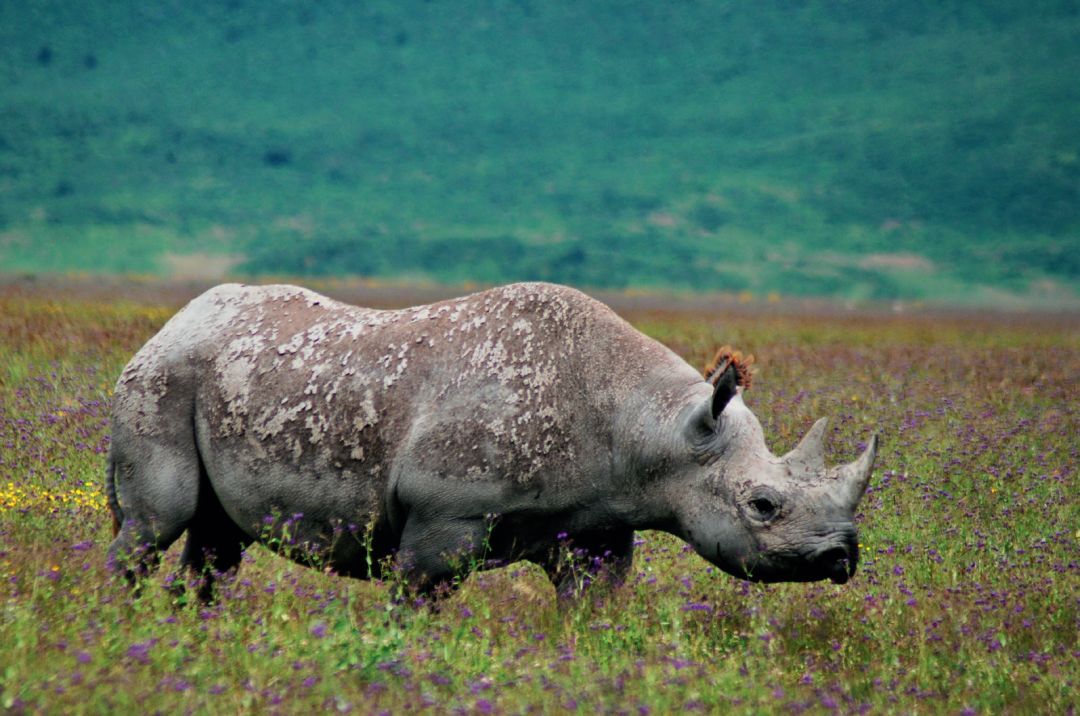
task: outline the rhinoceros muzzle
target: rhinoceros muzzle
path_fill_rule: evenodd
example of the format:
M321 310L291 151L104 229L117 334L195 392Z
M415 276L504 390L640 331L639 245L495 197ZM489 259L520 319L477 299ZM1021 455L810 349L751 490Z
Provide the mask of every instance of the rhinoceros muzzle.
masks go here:
M818 547L774 562L770 560L747 565L742 572L732 572L737 576L755 582L813 582L827 579L836 584L844 584L855 574L859 556L857 539L852 532Z

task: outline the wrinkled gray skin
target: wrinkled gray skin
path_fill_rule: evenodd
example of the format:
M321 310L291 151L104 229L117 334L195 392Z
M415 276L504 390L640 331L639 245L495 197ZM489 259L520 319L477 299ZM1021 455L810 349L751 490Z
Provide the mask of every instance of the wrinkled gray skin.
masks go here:
M111 564L132 579L156 566L158 554L188 530L182 564L211 576L237 566L243 548L254 541L290 540L338 574L373 577L391 554L415 588L426 591L453 578L470 559L535 560L565 590L570 579L558 558L560 539L603 559L609 575L620 580L631 562L633 530L660 529L678 535L711 563L738 577L763 581L848 580L858 558L853 512L870 476L877 438L852 465L825 470L822 419L793 452L779 459L768 452L759 423L743 402L733 368L712 385L669 349L641 334L602 304L569 287L525 282L425 306L389 312L353 307L298 287L221 285L194 299L139 351L124 370L116 386L107 491L119 531L110 549Z

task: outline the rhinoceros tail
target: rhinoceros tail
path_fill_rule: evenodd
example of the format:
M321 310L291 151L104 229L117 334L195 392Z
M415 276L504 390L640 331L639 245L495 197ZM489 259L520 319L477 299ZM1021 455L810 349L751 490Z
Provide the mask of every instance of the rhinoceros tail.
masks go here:
M116 493L115 477L116 471L116 464L111 446L108 453L105 481L105 489L108 506L111 512L113 532L114 537L119 533L123 519L123 514Z

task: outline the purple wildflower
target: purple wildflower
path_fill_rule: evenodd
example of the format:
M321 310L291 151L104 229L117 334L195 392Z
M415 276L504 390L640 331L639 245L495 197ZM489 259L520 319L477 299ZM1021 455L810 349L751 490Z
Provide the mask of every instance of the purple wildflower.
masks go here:
M708 612L712 612L713 608L708 604L696 602L689 602L682 605L681 611L686 612L695 611Z
M131 645L127 651L127 657L144 664L149 663L149 653L151 649L159 640L155 638L142 642L137 642Z

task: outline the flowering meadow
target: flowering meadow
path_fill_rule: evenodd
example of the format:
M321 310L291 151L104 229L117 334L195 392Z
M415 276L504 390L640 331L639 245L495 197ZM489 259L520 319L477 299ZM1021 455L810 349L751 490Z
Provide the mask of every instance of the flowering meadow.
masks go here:
M875 472L858 514L863 562L849 584L749 584L719 573L677 539L663 533L641 532L630 578L620 589L599 586L576 604L561 606L540 568L524 563L473 574L438 610L391 605L392 584L347 579L302 567L257 546L248 549L237 578L222 585L218 602L206 607L158 586L173 578L179 546L170 551L161 570L137 598L104 567L112 527L102 491L111 389L124 363L179 305L173 297L139 300L0 288L0 709L17 713L410 713L765 713L1073 713L1080 687L1080 458L1080 326L1074 317L852 315L769 307L718 311L635 309L623 315L698 366L725 342L757 356L757 376L745 400L761 419L772 450L783 455L821 415L830 417L829 464L853 460L874 432L883 438Z

